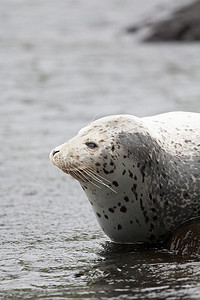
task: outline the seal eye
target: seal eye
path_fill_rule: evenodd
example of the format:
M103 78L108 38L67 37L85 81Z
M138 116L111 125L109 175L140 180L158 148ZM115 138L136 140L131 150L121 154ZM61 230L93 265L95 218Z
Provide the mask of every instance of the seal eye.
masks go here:
M98 147L97 144L96 144L93 142L86 142L85 145L91 149L97 148Z

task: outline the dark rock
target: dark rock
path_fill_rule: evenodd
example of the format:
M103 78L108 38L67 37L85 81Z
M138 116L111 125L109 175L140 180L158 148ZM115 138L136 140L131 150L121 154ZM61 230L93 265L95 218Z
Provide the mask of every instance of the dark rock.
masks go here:
M135 25L133 25L127 28L127 33L134 33L138 31L140 29L139 26Z
M156 41L200 41L200 0L197 1L187 6L174 13L170 19L153 24L152 29L152 34L144 40L149 42Z

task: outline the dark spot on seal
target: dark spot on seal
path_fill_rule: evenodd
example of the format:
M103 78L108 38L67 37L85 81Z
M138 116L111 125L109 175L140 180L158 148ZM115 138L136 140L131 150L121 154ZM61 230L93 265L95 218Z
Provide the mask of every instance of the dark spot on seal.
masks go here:
M101 218L101 214L97 212L98 213L96 213L99 218Z
M137 185L138 184L133 184L133 187L131 189L135 196L136 200L138 200L138 195L136 191Z
M109 170L108 172L104 167L103 170L105 174L109 174Z
M95 165L97 166L101 166L101 164L97 162Z
M114 213L114 209L113 208L109 208L109 211L112 213Z
M127 170L123 170L122 176L123 175L125 175L126 171Z
M114 181L113 180L112 184L117 187L118 187L118 182Z
M104 216L107 220L108 218L108 217L105 213Z
M140 206L142 211L144 211L144 208L143 203L141 198L140 201Z
M123 205L120 209L121 212L125 213L127 210L128 209L124 206Z
M121 206L121 203L119 201L118 206Z
M110 164L112 167L114 164L114 163L111 159Z
M129 202L129 198L126 196L125 195L124 200L127 202Z
M140 170L143 178L142 182L144 182L145 172L144 174L145 166L142 166Z
M115 149L114 144L111 149L112 151L112 153Z
M122 228L122 227L119 223L118 225L118 230L121 230Z
M133 177L133 173L129 170L128 169L129 175L132 179Z

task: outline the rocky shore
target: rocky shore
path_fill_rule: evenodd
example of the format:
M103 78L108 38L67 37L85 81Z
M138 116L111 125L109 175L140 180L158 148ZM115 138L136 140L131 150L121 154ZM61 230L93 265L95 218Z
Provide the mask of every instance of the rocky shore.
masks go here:
M149 24L148 26L150 29L150 33L143 41L150 42L176 41L180 42L183 41L189 42L194 41L200 41L200 0L199 0L185 6L177 11L173 13L173 15L166 20L161 21ZM141 28L135 28L131 27L126 31L134 33L136 31Z

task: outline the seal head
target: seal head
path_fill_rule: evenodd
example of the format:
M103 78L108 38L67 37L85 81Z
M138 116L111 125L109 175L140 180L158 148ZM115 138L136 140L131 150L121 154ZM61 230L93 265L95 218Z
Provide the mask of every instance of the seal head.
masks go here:
M200 144L200 114L175 112L146 118L139 118L128 115L119 115L102 118L81 129L76 137L54 149L50 155L51 161L59 168L79 181L91 204L101 228L113 241L121 243L156 242L163 241L171 230L188 219L200 215L200 203L199 199L200 193L200 160L199 156Z

